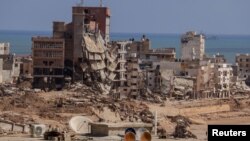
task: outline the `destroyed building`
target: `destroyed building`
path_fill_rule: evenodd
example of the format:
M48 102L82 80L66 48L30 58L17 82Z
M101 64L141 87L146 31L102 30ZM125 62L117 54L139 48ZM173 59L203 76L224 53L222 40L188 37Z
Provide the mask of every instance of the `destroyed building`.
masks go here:
M197 32L190 31L183 35L182 34L181 41L181 59L184 60L194 60L198 59L199 60L203 60L205 53L205 39L204 35L200 34L195 33Z
M31 79L33 75L33 68L32 64L33 66L33 61L31 56L29 55L27 56L17 56L17 57L20 61L21 62L20 67L20 77L24 78Z
M237 54L235 60L235 61L238 66L238 77L241 79L247 79L250 75L250 55L248 54Z
M209 62L205 61L193 60L194 61L185 60L187 61L179 60L172 62L154 62L154 66L159 65L161 69L160 68L160 73L161 71L163 75L162 76L165 89L168 89L167 93L166 92L163 88L162 93L163 93L168 94L170 97L174 96L183 97L187 94L189 98L193 98L195 99L200 98L204 98L208 97L206 93L208 93L212 91L213 85L214 73L213 75L214 69L213 64L208 61Z
M86 79L86 73L83 71L88 71L87 66L91 65L92 70L98 71L105 68L104 63L105 45L109 40L109 36L110 13L108 8L104 7L87 7L77 6L72 8L72 22L68 24L58 21L53 23L53 37L32 37L33 45L33 52L34 84L39 84L40 81L45 80L49 77L53 79L53 84L55 80L56 82L63 83L62 79L65 77L70 77L71 80L74 81ZM37 45L46 46L45 48L41 49L36 48ZM39 52L38 50L43 50L44 54ZM44 84L35 87L44 87ZM103 74L102 70L99 72ZM49 75L52 73L53 71L53 75Z
M19 63L15 60L15 54L10 54L10 44L8 43L0 43L0 83L12 83L16 81L19 76L19 71L20 67Z
M33 67L34 83L35 87L43 88L48 86L48 84L53 84L52 87L62 85L64 83L63 79L70 78L71 82L80 81L101 91L101 92L106 94L112 92L116 97L129 96L136 98L138 94L146 90L148 85L153 90L159 89L159 72L156 78L154 73L153 78L145 73L147 71L140 69L141 59L150 60L166 61L167 60L174 60L176 56L175 49L173 48L157 49L151 49L150 40L144 35L140 41L117 41L109 42L110 38L109 32L110 26L110 12L108 8L104 7L84 7L78 6L72 8L72 22L68 24L58 21L53 23L53 37L33 37ZM41 44L45 46L50 46L45 49L47 53L46 55L51 55L47 52L54 52L50 45L55 41L60 41L62 46L57 49L63 57L59 58L58 59L60 65L57 72L51 75L54 66L50 66L49 62L53 64L53 60L50 56L42 57L37 53L42 49L36 49L37 44ZM44 72L48 69L51 73L44 75ZM45 38L51 41L44 41ZM40 62L40 66L35 65ZM147 76L147 81L145 78Z
M215 84L214 79L217 77L214 72L214 63L212 63L209 61L201 61L200 64L197 75L195 86L195 90L196 94L193 96L196 98L213 98L213 92Z

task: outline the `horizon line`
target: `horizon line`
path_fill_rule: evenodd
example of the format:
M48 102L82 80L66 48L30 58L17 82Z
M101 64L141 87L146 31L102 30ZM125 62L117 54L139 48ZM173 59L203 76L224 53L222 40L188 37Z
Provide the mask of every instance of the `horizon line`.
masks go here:
M166 33L160 32L125 32L119 31L115 31L113 32L109 32L112 34L141 34L141 35L145 34L145 35L149 34L153 35L151 34L165 35L167 34L172 35L170 34L175 35L180 35L184 34L189 31L181 33L175 33L167 32L169 33L165 32ZM20 29L0 29L0 31L6 31L15 32L13 31L20 32L47 32L52 34L54 32L51 30L36 30ZM230 34L224 33L209 33L194 31L199 34L209 35L226 36L250 36L250 34L246 34L242 33L241 34L237 33L236 34L228 33ZM190 31L192 30L188 30Z

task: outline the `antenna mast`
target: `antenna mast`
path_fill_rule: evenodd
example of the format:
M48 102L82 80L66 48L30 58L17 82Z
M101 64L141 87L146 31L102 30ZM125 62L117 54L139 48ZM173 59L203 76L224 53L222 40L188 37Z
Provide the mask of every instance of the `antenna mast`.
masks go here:
M81 0L80 5L83 6L84 4L84 0Z
M104 6L103 5L103 0L100 0L100 7Z

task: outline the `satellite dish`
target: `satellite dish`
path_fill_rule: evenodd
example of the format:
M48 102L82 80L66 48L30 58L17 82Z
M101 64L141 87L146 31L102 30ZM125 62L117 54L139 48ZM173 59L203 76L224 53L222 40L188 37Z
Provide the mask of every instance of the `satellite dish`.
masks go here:
M90 133L89 123L92 123L92 119L91 121L89 118L81 116L74 116L76 117L72 117L69 122L69 125L72 130L78 134L86 134Z

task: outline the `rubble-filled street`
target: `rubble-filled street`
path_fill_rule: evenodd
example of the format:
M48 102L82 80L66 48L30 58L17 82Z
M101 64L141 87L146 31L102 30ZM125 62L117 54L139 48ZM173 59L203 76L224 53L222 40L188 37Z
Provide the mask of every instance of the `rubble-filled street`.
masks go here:
M9 93L3 92L0 101L1 114L0 112L1 122L6 121L22 125L30 125L36 123L41 123L46 125L71 134L76 134L69 127L68 122L74 116L80 115L90 118L93 122L118 123L130 122L135 123L141 122L154 124L154 114L157 110L158 117L157 132L156 138L170 139L179 138L186 138L202 140L206 137L206 124L211 123L229 123L234 121L241 121L246 123L250 123L250 112L248 108L250 105L249 95L245 94L237 98L192 100L171 101L170 99L163 100L159 103L157 98L154 103L151 98L142 101L138 100L124 99L118 100L109 95L102 95L91 88L79 83L76 83L61 91L56 91L46 92L29 89L25 90L11 86L2 85L2 91L13 89L14 93ZM30 134L26 132L8 131L1 128L0 133L1 138L4 137L23 136L27 136Z
M244 54L236 54L237 49L232 48L242 46L240 42L248 44L244 40L233 43L229 42L228 37L206 35L202 32L190 31L182 32L187 28L178 28L178 35L157 36L153 34L143 35L129 33L125 36L119 33L114 34L111 8L103 6L104 1L100 0L100 6L88 6L82 1L71 8L71 21L67 22L61 21L53 21L52 33L39 35L39 32L30 34L28 43L32 49L28 52L20 48L27 55L14 53L17 39L6 40L0 41L0 141L33 141L37 140L64 141L137 141L186 140L207 140L210 134L208 124L250 124L250 60L250 56L247 52L248 47L244 46ZM129 29L128 31L136 31L143 28L144 24L150 23L153 28L157 26L149 22L145 22L139 26L135 26L135 22L130 14L129 19L119 21L124 24L117 31L131 24L136 30ZM224 48L230 55L230 62L228 56L210 51L215 49L219 52L225 53ZM162 21L148 18L147 20L158 23ZM160 31L164 34L164 28L170 27L164 24ZM46 14L36 14L42 20ZM235 54L235 60L231 62L232 54ZM222 131L218 130L217 136L221 136ZM158 10L146 10L151 13ZM144 18L140 14L136 19ZM218 40L222 40L219 44L214 44ZM210 42L207 49L206 41ZM14 13L5 11L6 14ZM37 9L37 13L42 9ZM12 50L10 45L14 46Z

